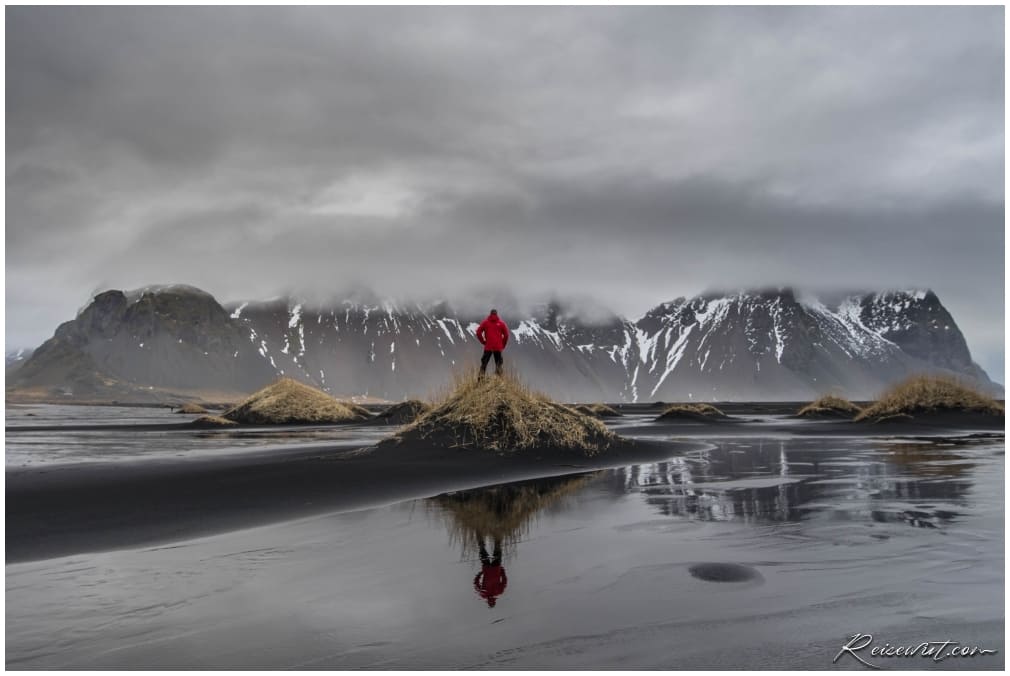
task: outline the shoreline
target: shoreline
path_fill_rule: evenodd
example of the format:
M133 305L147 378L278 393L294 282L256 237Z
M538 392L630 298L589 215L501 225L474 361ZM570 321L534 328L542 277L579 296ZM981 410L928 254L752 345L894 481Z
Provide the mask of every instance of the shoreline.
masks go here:
M850 421L777 420L757 422L738 419L715 422L634 420L622 426L618 417L607 426L630 441L597 457L555 452L502 456L474 450L429 448L415 443L362 447L361 442L262 448L217 457L58 464L6 469L6 563L13 563L176 541L325 513L356 510L501 483L661 461L710 446L710 441L729 438L831 438L894 439L1005 438L1005 425L942 417L929 422L854 423ZM7 427L7 433L95 431L173 431L229 434L242 431L328 429L368 426L368 421L320 426L245 426L206 430L195 428L187 422L158 424Z
M498 456L475 451L427 449L409 446L356 448L297 448L278 453L255 452L224 457L161 462L67 465L6 471L6 564L164 543L321 514L362 509L454 491L526 479L565 475L666 459L707 445L699 441L642 442L592 459L564 453L536 456Z

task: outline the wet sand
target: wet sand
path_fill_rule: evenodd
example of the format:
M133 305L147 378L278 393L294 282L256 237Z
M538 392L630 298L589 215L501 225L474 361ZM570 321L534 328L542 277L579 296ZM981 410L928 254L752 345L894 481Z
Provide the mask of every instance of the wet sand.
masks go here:
M643 408L606 422L619 434L637 439L635 446L594 459L558 454L507 458L472 451L370 446L396 428L355 425L198 432L168 420L137 418L138 423L165 423L170 429L143 432L133 425L111 431L7 431L7 668L335 668L663 668L862 668L853 659L831 660L852 632L867 632L890 644L950 639L998 650L998 654L970 660L887 660L890 668L997 669L1003 666L1003 431L956 420L935 420L936 425L872 425L794 419L789 412L733 411L757 421L732 423L654 422L657 411ZM502 561L509 578L493 608L474 587L483 564L472 543L496 524L509 532ZM548 476L559 497L491 484ZM83 410L73 419L50 414L46 420L82 426L95 419Z
M400 445L361 448L361 442L320 446L291 447L214 458L85 464L6 470L6 559L7 563L154 543L216 533L330 511L353 510L456 490L527 478L542 477L671 458L704 444L705 438L744 437L806 437L905 438L1003 434L1001 421L954 416L888 423L856 423L844 420L804 420L778 414L755 419L738 416L756 411L755 405L740 405L735 417L710 421L654 421L655 405L635 407L635 413L609 421L620 435L638 440L624 448L615 449L595 459L560 452L502 457L476 451L435 449ZM7 427L7 436L37 432L158 432L192 430L188 422L158 424L33 426ZM244 434L256 429L242 426Z
M853 632L871 633L877 646L950 640L999 652L969 659L868 659L888 669L1000 669L1003 665L1003 448L999 440L917 442L800 437L779 439L725 439L673 459L549 481L532 499L527 489L498 486L374 509L328 514L160 545L7 565L7 667L26 669L714 669L863 669L851 656L832 661ZM483 565L473 539L496 512L507 535L502 561L508 579L492 607L474 586Z
M592 459L565 453L503 456L464 450L440 450L405 446L362 449L355 443L323 449L316 446L234 455L221 458L90 464L6 470L6 559L8 563L163 542L243 528L325 512L361 509L449 491L529 478L543 477L664 459L701 446L696 442L648 442L642 441Z

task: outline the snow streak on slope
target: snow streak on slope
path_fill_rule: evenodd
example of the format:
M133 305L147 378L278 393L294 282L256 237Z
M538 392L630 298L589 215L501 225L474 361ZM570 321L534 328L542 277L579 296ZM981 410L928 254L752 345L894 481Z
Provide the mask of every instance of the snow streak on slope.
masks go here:
M956 324L933 293L924 291L857 294L826 300L778 289L681 298L660 304L633 322L605 313L588 322L558 302L540 306L526 316L501 313L513 330L505 361L535 387L567 401L600 401L750 399L803 399L830 391L853 397L875 396L883 386L911 373L940 370L992 385L974 363ZM270 375L286 374L340 395L367 393L390 399L429 395L461 368L476 368L482 349L475 337L478 317L457 313L445 302L426 304L370 300L315 304L293 297L221 307L207 294L175 286L141 293L102 295L87 316L75 330L75 341L117 368L116 376L144 385L155 352L164 353L164 363L187 364L199 356L201 368L247 388ZM110 343L107 334L121 320L125 325L121 342ZM212 317L195 329L191 320L179 322L174 317ZM160 334L150 332L151 318L158 320ZM158 375L167 382L172 373Z

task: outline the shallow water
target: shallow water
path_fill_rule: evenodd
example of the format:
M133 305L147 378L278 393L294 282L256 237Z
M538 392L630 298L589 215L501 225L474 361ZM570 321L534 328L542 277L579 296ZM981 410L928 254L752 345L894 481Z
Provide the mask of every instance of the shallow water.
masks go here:
M860 668L850 654L831 662L852 633L870 633L878 644L952 640L999 651L998 655L933 662L924 658L878 658L878 663L891 668L995 668L1003 665L1003 499L1004 447L1002 439L936 443L841 439L731 439L668 461L560 479L512 484L351 513L327 515L162 546L9 565L6 569L7 666L11 668L109 667L494 668Z
M100 406L44 404L8 404L5 408L5 425L9 427L36 426L103 425L180 423L199 416L174 413L173 409L166 407L142 406Z
M361 427L355 426L247 428L237 429L186 429L138 432L127 429L103 430L74 430L16 431L18 427L65 427L79 425L181 424L201 416L178 414L166 408L130 407L33 405L6 408L6 425L13 429L6 434L5 467L17 468L88 463L160 461L179 458L219 456L261 450L274 453L292 448L349 446L353 447L371 444L390 433L389 426Z

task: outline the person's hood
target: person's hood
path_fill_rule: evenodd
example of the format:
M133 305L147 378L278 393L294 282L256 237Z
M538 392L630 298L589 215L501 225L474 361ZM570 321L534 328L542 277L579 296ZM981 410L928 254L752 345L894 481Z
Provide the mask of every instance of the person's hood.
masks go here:
M497 323L501 320L500 319L499 315L495 315L489 314L486 320L493 323Z

